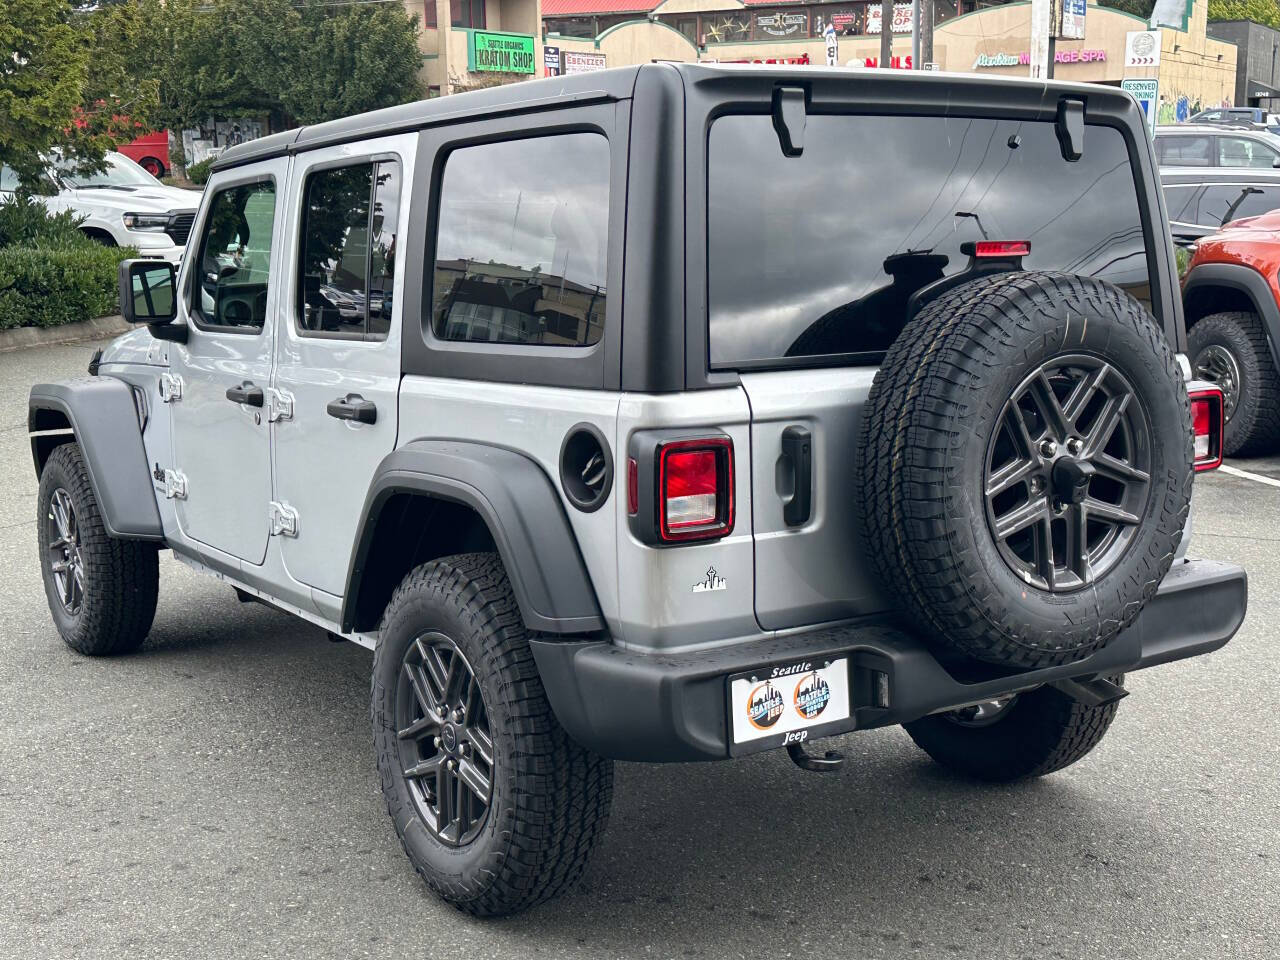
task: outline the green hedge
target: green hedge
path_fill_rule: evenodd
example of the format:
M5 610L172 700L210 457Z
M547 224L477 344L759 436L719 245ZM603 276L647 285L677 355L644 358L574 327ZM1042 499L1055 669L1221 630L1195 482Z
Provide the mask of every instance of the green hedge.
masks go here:
M208 180L210 173L210 169L215 157L210 157L197 163L191 165L186 168L187 177L192 183L203 186Z
M117 268L120 261L137 253L129 248L106 247L90 241L62 246L42 247L0 247L0 330L23 326L56 326L111 314L118 311Z

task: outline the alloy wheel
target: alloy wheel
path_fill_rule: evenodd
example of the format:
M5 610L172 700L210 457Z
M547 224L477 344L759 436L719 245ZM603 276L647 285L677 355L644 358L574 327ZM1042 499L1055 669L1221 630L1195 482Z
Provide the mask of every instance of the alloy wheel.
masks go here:
M1217 343L1205 346L1196 356L1194 370L1196 377L1216 384L1222 389L1224 396L1224 421L1230 421L1239 402L1241 377L1238 362L1229 349Z
M434 836L447 845L462 846L474 839L484 826L492 798L494 751L488 716L476 675L457 646L443 634L432 632L418 637L407 649L402 662L395 701L396 725L402 773L421 819Z
M1085 588L1117 564L1136 535L1151 495L1151 429L1142 400L1120 371L1100 358L1082 354L1056 357L1041 365L1016 388L1005 404L989 442L983 485L988 525L1002 558L1023 582L1055 594Z
M85 593L85 579L84 564L75 509L68 492L62 488L56 488L51 495L48 518L50 524L47 528L50 539L47 548L47 555L59 600L64 610L71 615L77 615L83 604Z

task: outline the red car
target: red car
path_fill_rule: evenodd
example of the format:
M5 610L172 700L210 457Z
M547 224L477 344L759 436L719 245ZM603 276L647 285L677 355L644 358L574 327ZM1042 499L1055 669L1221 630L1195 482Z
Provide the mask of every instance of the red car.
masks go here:
M1183 281L1185 316L1188 329L1188 350L1195 378L1216 382L1223 389L1226 421L1223 454L1256 454L1273 451L1280 438L1280 290L1280 209L1263 215L1232 221L1215 234L1198 240Z
M169 171L168 131L163 130L141 136L128 143L117 146L115 150L136 162L154 177L160 178Z

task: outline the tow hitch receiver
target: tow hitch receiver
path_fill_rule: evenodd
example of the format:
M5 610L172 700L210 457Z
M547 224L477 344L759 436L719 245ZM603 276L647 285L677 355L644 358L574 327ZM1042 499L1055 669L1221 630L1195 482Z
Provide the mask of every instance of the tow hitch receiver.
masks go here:
M1129 690L1102 677L1091 679L1076 679L1066 678L1051 682L1049 686L1087 706L1098 706L1118 700L1128 695Z
M787 746L787 753L794 764L801 769L816 772L833 772L839 769L845 761L843 755L835 751L826 751L823 757L819 758L806 752L803 743L794 742Z

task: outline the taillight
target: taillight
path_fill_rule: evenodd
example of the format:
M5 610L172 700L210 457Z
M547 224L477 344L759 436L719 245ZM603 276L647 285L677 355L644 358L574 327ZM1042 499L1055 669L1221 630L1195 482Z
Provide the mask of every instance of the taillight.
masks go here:
M991 241L978 241L973 244L972 256L976 258L997 258L1024 257L1029 255L1031 247L1030 242L1026 240L1018 241Z
M663 542L718 538L727 535L733 528L733 447L728 437L671 441L658 448L658 493L659 533Z
M1196 383L1189 390L1194 447L1193 452L1193 466L1197 472L1215 469L1222 463L1222 441L1224 426L1224 406L1222 390L1217 386L1204 383Z

